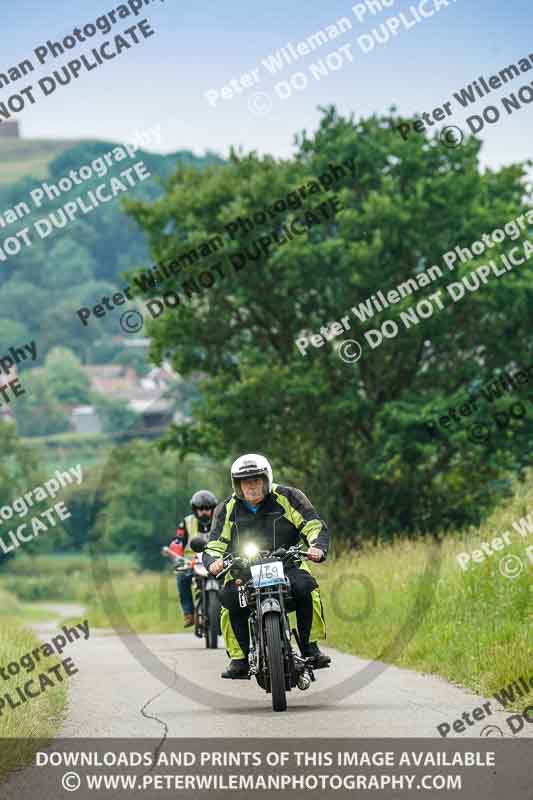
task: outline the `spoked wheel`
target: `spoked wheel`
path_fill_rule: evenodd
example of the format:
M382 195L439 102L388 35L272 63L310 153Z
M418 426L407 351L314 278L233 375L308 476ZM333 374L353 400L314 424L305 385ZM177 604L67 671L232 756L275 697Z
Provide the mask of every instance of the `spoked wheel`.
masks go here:
M272 707L274 711L283 711L287 709L285 682L284 666L280 627L278 614L268 613L264 618L266 645L268 656L272 701Z
M220 622L219 623L221 606L217 592L213 591L209 591L207 594L207 619L206 642L206 647L210 649L218 649L218 637Z

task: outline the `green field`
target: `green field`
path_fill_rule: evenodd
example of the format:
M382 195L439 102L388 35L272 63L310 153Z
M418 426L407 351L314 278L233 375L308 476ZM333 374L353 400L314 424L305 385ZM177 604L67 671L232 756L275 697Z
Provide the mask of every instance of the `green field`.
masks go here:
M8 568L0 572L0 589L15 595L20 603L30 604L47 602L86 603L94 596L93 570L97 571L98 567L94 565L88 555L58 555L26 556L22 555L10 561ZM127 576L138 576L133 567L132 556L117 554L107 557L106 562L112 581Z
M48 176L48 164L61 153L78 144L83 140L14 139L0 139L0 185L9 184L29 175L42 180Z
M43 468L52 472L56 469L63 469L75 464L82 463L86 472L90 469L105 462L113 446L113 442L108 435L98 434L83 434L71 432L59 434L34 437L21 437L20 441L25 444L41 447Z

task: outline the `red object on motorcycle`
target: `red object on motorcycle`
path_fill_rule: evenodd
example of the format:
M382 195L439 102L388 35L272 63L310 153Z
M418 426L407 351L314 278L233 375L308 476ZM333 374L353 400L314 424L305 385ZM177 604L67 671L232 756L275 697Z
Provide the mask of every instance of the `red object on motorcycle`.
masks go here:
M179 557L183 556L183 545L178 544L174 542L172 542L169 547L169 550L172 555Z

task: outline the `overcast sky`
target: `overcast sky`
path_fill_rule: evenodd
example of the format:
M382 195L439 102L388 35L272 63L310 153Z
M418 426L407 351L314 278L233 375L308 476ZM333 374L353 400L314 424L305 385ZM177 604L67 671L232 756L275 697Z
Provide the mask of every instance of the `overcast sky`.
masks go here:
M231 145L287 157L292 151L295 132L314 130L320 114L316 106L334 104L344 113L354 112L357 117L388 110L394 103L405 116L433 109L452 99L453 93L483 75L486 79L533 52L529 34L533 17L532 0L455 0L440 0L442 8L416 24L410 7L418 8L421 0L386 0L390 6L375 14L352 11L356 4L343 0L252 3L236 0L226 5L214 0L178 3L173 0L155 0L138 16L119 20L108 35L98 34L57 59L51 57L33 73L0 90L0 104L29 84L36 86L39 79L146 17L156 33L90 72L82 70L79 78L46 98L36 89L37 102L18 114L26 138L101 138L124 141L136 130L160 124L162 133L161 152L190 148L198 155L210 149L226 155ZM20 0L3 8L1 73L28 57L37 65L34 48L60 38L121 5L99 0ZM533 69L464 111L454 99L448 123L466 128L465 118L492 104L502 109L501 121L483 130L484 162L494 166L529 157L533 117L533 102L508 116L499 100L533 81ZM294 46L345 16L353 27L272 77L261 61L291 41ZM412 27L406 29L402 21L396 36L364 53L358 38L372 29L401 12ZM221 99L213 108L204 97L208 91L217 91L255 68L258 82L230 99ZM297 72L304 73L308 85L283 101L274 86ZM351 46L330 58L330 74L316 81L309 67L345 45ZM426 12L439 0L425 0ZM253 113L249 108L269 109L268 113ZM369 37L361 41L368 50Z

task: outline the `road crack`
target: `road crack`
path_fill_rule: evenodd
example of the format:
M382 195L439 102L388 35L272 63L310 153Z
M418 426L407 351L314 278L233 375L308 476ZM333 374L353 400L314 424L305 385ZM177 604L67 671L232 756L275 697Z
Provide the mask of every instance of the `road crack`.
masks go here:
M173 665L174 676L174 680L170 687L168 686L147 700L145 704L140 708L140 712L143 717L156 721L163 727L164 731L162 737L154 751L153 754L152 768L143 774L147 774L152 771L158 762L159 755L163 747L168 736L169 730L167 723L163 720L156 716L146 713L147 707L153 702L171 689L172 689L177 680L178 676L176 672L176 661Z

